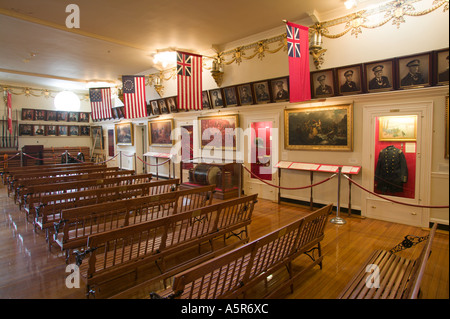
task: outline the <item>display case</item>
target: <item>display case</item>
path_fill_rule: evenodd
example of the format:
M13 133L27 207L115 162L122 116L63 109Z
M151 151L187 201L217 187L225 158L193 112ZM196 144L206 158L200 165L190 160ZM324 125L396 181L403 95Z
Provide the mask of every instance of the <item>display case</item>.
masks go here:
M182 161L180 167L181 189L185 189L190 188L207 185L216 185L216 190L213 197L220 199L230 199L239 196L239 192L242 187L242 175L241 164L234 162L230 162L226 163L222 162L214 162L210 163L201 161L192 160L187 162ZM193 167L189 169L188 181L183 181L183 163L192 163Z

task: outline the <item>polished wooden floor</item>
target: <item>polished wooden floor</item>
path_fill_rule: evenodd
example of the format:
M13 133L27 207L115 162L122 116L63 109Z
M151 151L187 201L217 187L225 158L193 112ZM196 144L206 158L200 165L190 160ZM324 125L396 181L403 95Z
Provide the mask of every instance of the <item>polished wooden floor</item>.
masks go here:
M49 252L43 234L34 232L32 224L25 219L25 215L7 195L5 187L0 185L0 298L22 299L26 298L65 299L84 299L84 287L68 289L65 284L67 274L64 256L55 251ZM288 289L276 297L282 299L335 299L351 277L374 249L390 249L402 241L405 235L425 236L428 230L403 225L369 219L363 219L357 216L348 217L344 214L347 224L340 226L328 223L322 247L324 258L322 271L317 266L295 283L295 290L292 294ZM422 284L422 299L449 299L449 233L440 231L436 235L432 248L432 252ZM309 213L309 209L298 206L285 204L281 205L262 199L257 203L253 216L253 220L249 229L251 241ZM401 253L404 257L415 258L423 245L420 244ZM294 269L300 269L308 260L305 255L295 260ZM272 281L282 280L285 275L282 271L273 277Z

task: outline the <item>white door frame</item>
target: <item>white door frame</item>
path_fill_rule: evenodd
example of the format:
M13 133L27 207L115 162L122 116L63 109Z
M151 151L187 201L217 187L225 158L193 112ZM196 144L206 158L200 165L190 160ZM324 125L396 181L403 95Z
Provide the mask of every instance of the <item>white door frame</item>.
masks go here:
M397 103L378 105L365 105L363 108L363 122L366 127L363 130L363 149L362 164L364 168L362 172L362 185L369 190L373 191L374 187L375 157L375 127L376 123L375 118L382 116L409 115L418 115L417 128L417 139L416 152L417 156L416 169L416 183L415 199L384 196L397 201L417 205L429 205L431 197L431 172L432 150L433 114L433 101L426 101L424 102L413 102ZM367 217L368 207L368 200L386 202L387 201L366 192L361 191L362 215ZM422 216L419 227L428 227L430 215L430 209L426 208L422 208Z
M283 136L282 132L282 128L280 126L279 112L269 112L267 113L261 113L251 117L246 117L244 121L243 129L246 130L251 128L251 123L258 122L272 122L272 130L278 130L278 134L274 135L272 140L271 159L271 165L273 166L277 164L279 159L281 138ZM251 177L249 173L245 171L244 174L244 178L246 178L246 182L244 182L244 186L251 186L252 183L254 187L259 189L263 188L267 189L272 188L271 190L273 195L266 199L276 200L278 193L278 191L274 188L265 184L257 179ZM241 146L244 147L245 154L246 160L251 158L251 151L250 144L242 140ZM272 175L272 180L267 182L277 185L278 175L276 171Z

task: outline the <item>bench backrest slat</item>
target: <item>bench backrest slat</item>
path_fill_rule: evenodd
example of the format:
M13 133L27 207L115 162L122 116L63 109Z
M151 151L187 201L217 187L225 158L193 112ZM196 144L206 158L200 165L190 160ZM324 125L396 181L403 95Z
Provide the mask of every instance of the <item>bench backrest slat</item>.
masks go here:
M235 250L185 271L175 276L173 283L173 290L175 294L181 293L180 298L227 298L237 295L259 280L263 276L267 276L274 267L283 263L289 258L294 258L300 253L305 252L304 248L310 246L307 240L317 244L317 239L322 238L325 225L332 205L328 205L311 214Z
M169 253L191 245L197 240L204 238L208 235L219 235L218 231L214 226L221 217L221 213L225 211L224 207L229 206L238 205L246 201L250 216L256 201L257 195L250 195L234 200L229 200L225 202L181 213L130 226L94 235L88 237L88 249L96 249L90 254L89 263L88 278L92 276L97 272L112 268L120 264L123 266L128 263L135 262L145 257L152 257L159 258ZM101 259L105 261L102 265L96 265L97 255L101 255ZM138 251L138 247L143 249Z

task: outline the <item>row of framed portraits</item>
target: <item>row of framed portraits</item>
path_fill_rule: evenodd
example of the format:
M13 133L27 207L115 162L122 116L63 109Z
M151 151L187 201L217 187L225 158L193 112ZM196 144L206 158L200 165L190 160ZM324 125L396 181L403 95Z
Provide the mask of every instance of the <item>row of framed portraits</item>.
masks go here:
M353 104L344 104L320 107L284 109L284 148L288 150L312 150L335 151L353 151ZM214 147L229 150L236 150L238 137L234 130L239 127L239 114L234 114L215 116L201 116L197 118L198 122L200 140L199 142L202 149L206 147ZM387 116L379 118L379 140L392 142L417 141L417 115L402 115L400 116ZM152 120L148 122L148 133L150 146L172 147L171 133L174 128L174 119L165 119L163 120ZM133 123L121 123L115 125L116 145L134 145ZM447 95L446 100L446 136L445 157L448 158L449 106L449 99ZM211 128L215 129L213 135L205 131ZM204 140L200 137L210 137ZM215 140L221 145L214 144Z
M90 136L91 129L90 126L82 125L47 125L25 124L19 124L19 136L47 137L50 136Z
M317 99L335 96L388 91L425 87L436 85L449 85L449 48L442 50L429 52L360 64L351 65L342 67L311 72L311 95L313 99Z
M21 117L22 121L46 121L69 122L82 122L86 123L89 122L89 118L90 114L89 112L77 112L61 111L49 110L33 109L23 108L22 110Z
M279 78L254 82L214 89L202 91L202 105L203 109L209 109L258 104L274 103L278 102L289 101L289 80L288 76ZM175 113L178 112L177 99L175 96L155 100L151 100L147 106L147 116Z

